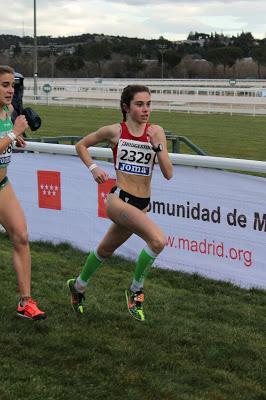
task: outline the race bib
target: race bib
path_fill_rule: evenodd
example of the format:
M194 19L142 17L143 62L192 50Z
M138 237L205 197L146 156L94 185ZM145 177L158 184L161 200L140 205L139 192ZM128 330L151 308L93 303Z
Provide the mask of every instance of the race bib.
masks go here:
M5 150L0 155L0 168L6 168L8 164L9 164L11 160L12 150L12 144L9 144ZM3 136L1 135L1 137L5 137Z
M0 168L6 168L10 162L11 161L12 149L13 148L12 144L9 144L3 152L3 153L0 154ZM0 120L0 138L4 138L6 135L8 133L12 131L13 125L9 116L5 121Z
M125 139L119 139L117 151L116 169L121 171L127 173L138 175L149 176L151 175L154 162L155 154L150 143L131 140Z

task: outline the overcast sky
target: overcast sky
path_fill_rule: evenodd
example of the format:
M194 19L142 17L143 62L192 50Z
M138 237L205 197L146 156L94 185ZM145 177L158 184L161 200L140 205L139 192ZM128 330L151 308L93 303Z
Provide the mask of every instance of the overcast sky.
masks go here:
M227 35L235 35L242 32L251 32L255 38L264 38L266 34L266 0L136 0L36 0L37 8L37 35L49 35L53 37L75 35L86 33L102 33L108 35L118 35L131 37L156 38L163 36L170 40L176 40L185 39L190 31L195 31L209 33L214 32L223 33ZM33 0L17 0L9 3L5 0L0 0L2 11L0 33L33 36Z

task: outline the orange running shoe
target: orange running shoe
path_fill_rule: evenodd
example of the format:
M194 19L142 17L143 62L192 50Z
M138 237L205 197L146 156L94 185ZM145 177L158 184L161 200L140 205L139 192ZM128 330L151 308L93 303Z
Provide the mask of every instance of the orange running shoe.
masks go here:
M17 309L17 315L20 317L29 319L34 320L41 320L46 318L46 314L38 308L37 303L38 302L34 301L30 298L27 303L23 307L19 302Z

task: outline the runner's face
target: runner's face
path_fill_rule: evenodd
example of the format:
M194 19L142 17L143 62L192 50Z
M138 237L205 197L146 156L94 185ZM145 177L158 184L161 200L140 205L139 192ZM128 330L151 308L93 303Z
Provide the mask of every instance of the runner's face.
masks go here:
M151 111L151 97L149 93L145 92L138 92L140 93L136 93L130 103L129 109L128 110L128 114L131 118L133 120L139 123L146 123L149 119Z
M5 105L9 105L11 104L14 92L14 75L9 73L5 73L1 75L0 76L0 105L4 106Z

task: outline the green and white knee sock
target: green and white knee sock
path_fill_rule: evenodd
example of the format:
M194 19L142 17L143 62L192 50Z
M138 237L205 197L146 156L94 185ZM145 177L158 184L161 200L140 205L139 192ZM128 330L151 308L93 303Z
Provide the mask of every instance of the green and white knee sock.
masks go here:
M138 257L136 264L136 268L135 268L133 280L130 289L131 291L136 292L142 289L144 285L144 281L154 261L158 255L158 254L154 252L147 246L143 248Z
M76 280L74 287L76 288L76 290L82 293L84 292L88 284L88 282L91 277L102 263L104 260L104 258L100 257L97 252L96 250L91 252L90 252L88 256L84 266L79 276Z

